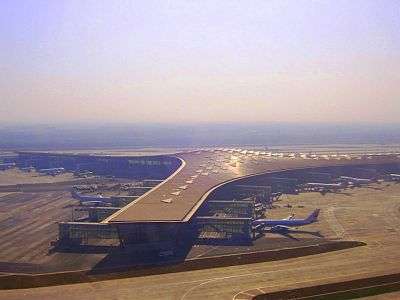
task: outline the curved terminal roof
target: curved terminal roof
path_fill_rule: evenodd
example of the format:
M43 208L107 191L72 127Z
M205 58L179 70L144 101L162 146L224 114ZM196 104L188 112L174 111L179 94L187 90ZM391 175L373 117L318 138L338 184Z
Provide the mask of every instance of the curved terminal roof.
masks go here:
M236 149L222 149L218 150L202 150L175 154L182 162L180 168L166 180L159 185L102 222L117 223L158 222L183 222L188 221L212 190L216 187L230 181L253 175L295 169L329 166L378 164L389 163L400 163L399 154L379 155L330 155L311 155L291 153L284 154Z

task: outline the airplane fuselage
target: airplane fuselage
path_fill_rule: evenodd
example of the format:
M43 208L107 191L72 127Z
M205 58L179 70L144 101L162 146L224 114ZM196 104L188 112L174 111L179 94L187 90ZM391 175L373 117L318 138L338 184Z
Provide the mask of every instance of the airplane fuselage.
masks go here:
M368 184L372 182L372 180L371 179L359 178L343 176L341 176L340 179L357 184Z
M321 210L317 209L311 213L307 218L303 219L283 219L279 220L263 219L254 220L253 223L254 226L260 225L264 227L275 227L279 226L290 227L295 227L307 225L313 223L317 221L319 212Z
M313 223L312 222L300 219L284 220L277 220L259 219L261 220L256 220L252 223L256 225L262 224L266 227L282 226L293 227L294 227L307 225L311 223Z
M307 186L311 186L324 187L341 187L343 186L339 183L306 183Z
M400 174L389 174L389 175L391 179L392 180L396 181L400 181Z

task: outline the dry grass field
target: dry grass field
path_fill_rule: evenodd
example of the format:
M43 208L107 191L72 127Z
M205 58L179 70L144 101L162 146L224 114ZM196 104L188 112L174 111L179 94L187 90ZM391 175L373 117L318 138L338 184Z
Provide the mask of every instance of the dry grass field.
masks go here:
M65 173L55 176L39 174L39 173L35 171L27 172L22 171L16 168L8 169L9 170L0 171L0 185L28 184L45 183L51 183L69 181L76 180L72 173Z

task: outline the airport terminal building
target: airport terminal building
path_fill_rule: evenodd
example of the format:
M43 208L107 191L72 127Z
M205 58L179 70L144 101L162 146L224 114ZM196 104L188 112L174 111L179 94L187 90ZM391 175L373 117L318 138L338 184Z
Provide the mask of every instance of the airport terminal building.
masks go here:
M97 222L64 222L59 224L59 235L58 246L69 247L90 243L94 240L118 240L120 245L132 251L159 251L173 250L200 240L205 242L216 239L250 241L257 235L257 229L252 224L255 219L263 217L275 198L284 193L297 193L301 185L307 182L332 182L333 178L343 175L359 176L365 178L374 178L379 174L399 172L399 159L398 155L371 156L337 159L310 159L286 157L275 158L260 152L216 150L212 151L196 151L167 155L142 157L120 156L104 156L26 152L20 153L18 164L25 167L30 166L43 168L56 167L63 167L71 171L91 171L95 174L155 181L154 185L120 206L88 208Z

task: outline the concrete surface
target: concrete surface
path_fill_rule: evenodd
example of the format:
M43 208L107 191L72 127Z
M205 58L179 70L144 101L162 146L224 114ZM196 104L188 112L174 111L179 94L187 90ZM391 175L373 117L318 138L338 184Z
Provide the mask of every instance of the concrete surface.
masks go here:
M400 213L400 184L384 184L354 189L348 194L327 194L323 196L316 193L303 194L283 200L282 207L271 211L271 215L284 216L289 212L283 208L286 201L303 208L295 207L295 213L299 215L316 206L322 208L321 223L312 224L307 230L321 230L322 234L330 235L332 238L356 240L366 242L367 246L309 256L277 261L176 273L113 280L80 284L28 289L0 291L0 299L113 299L249 299L257 294L320 284L394 273L398 273L400 269ZM370 299L390 299L390 293ZM324 232L325 224L329 227ZM391 295L396 298L398 293Z

